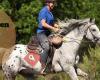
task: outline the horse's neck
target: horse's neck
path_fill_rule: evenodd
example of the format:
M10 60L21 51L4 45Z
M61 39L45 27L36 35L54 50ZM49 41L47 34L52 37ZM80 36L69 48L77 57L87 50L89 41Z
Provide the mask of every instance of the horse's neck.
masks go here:
M77 29L72 30L74 31L68 32L70 33L65 36L65 37L67 41L72 41L72 40L77 42L80 43L81 43L82 40L84 35L84 31L79 30Z

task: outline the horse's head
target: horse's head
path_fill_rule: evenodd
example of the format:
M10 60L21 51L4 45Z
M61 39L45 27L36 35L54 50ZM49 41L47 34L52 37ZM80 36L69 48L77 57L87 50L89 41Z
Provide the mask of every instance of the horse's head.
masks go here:
M60 35L65 36L66 35L71 31L77 28L77 29L80 33L78 34L82 33L85 37L93 42L100 42L100 32L96 24L95 23L95 19L92 19L88 18L86 19L80 20L72 19L65 21L60 21L58 22L60 27L61 27L60 31L59 32Z
M95 19L86 19L88 20L83 20L83 23L82 23L85 28L85 32L84 30L85 34L85 37L93 42L95 42L100 43L100 31L96 24L95 23Z

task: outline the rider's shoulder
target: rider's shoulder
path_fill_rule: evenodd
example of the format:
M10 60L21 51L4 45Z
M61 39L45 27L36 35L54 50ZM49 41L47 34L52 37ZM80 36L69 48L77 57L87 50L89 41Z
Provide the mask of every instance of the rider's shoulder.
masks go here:
M47 6L45 6L41 9L40 13L47 12L48 12Z

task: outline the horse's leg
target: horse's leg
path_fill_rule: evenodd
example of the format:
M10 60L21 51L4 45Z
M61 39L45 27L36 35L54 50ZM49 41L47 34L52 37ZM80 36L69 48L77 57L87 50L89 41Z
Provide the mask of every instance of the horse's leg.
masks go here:
M77 65L79 61L79 57L80 58L78 54L75 59L75 65Z
M70 76L71 80L79 80L74 67L74 59L72 57L66 60L66 57L62 56L62 58L60 58L59 63L61 66L63 70L64 71Z
M2 65L2 68L7 80L15 80L16 74L17 74L19 69L21 65L20 63L20 59L16 57L13 57L9 59L5 62L6 63Z
M16 76L9 74L11 73L6 73L4 74L5 76L4 75L3 80L15 80L15 78Z
M79 61L79 55L77 55L76 58L75 64L75 68L78 76L79 75L86 77L89 75L83 71L79 68L78 69L77 65Z
M74 67L69 64L65 65L62 66L64 71L68 74L69 74L69 75L71 79L72 80L79 80L75 70Z
M77 75L73 66L68 66L70 67L65 67L63 68L66 73L68 73L71 79L72 80L79 80Z
M88 74L80 69L81 68L77 68L76 71L77 71L77 75L85 77L88 77Z
M55 52L52 62L52 66L54 71L57 72L62 71L62 69L59 63L58 62L60 55L59 57L60 51L57 49Z
M3 67L3 71L4 75L3 80L15 80L15 78L16 76L12 74L11 73L5 64Z
M54 71L57 72L62 71L62 69L58 62L54 62L52 65Z

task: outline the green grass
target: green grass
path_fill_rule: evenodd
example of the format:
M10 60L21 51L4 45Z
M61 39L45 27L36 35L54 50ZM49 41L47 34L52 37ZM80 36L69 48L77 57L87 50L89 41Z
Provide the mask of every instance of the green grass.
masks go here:
M18 75L16 79L17 80L25 80L22 76ZM3 80L3 73L1 69L0 72L0 80Z
M35 78L33 79L36 80L70 80L69 77L65 77L68 76L63 72L61 72L62 73L49 74L44 77L45 76L38 76ZM18 75L16 79L17 80L27 80L25 78L20 75ZM1 70L0 71L0 80L3 80L3 74Z
M100 47L98 46L94 49L91 48L91 50L89 50L90 54L90 58L89 58L85 55L83 59L84 59L84 62L79 64L79 66L83 71L87 72L89 76L89 80L100 80ZM63 72L60 73L50 74L49 74L44 77L45 76L39 76L33 80L70 80L70 79L67 74L66 74ZM22 76L18 75L16 79L17 80L27 80L22 77ZM0 80L3 80L3 74L1 70L0 73ZM82 79L81 79L79 80L84 80Z
M80 66L84 71L88 73L89 77L90 80L100 80L100 47L98 46L94 49L91 48L90 52L89 50L90 56L90 58L88 58L85 54L84 59L84 63L81 63Z
M0 80L3 80L3 75L1 69L0 72Z

